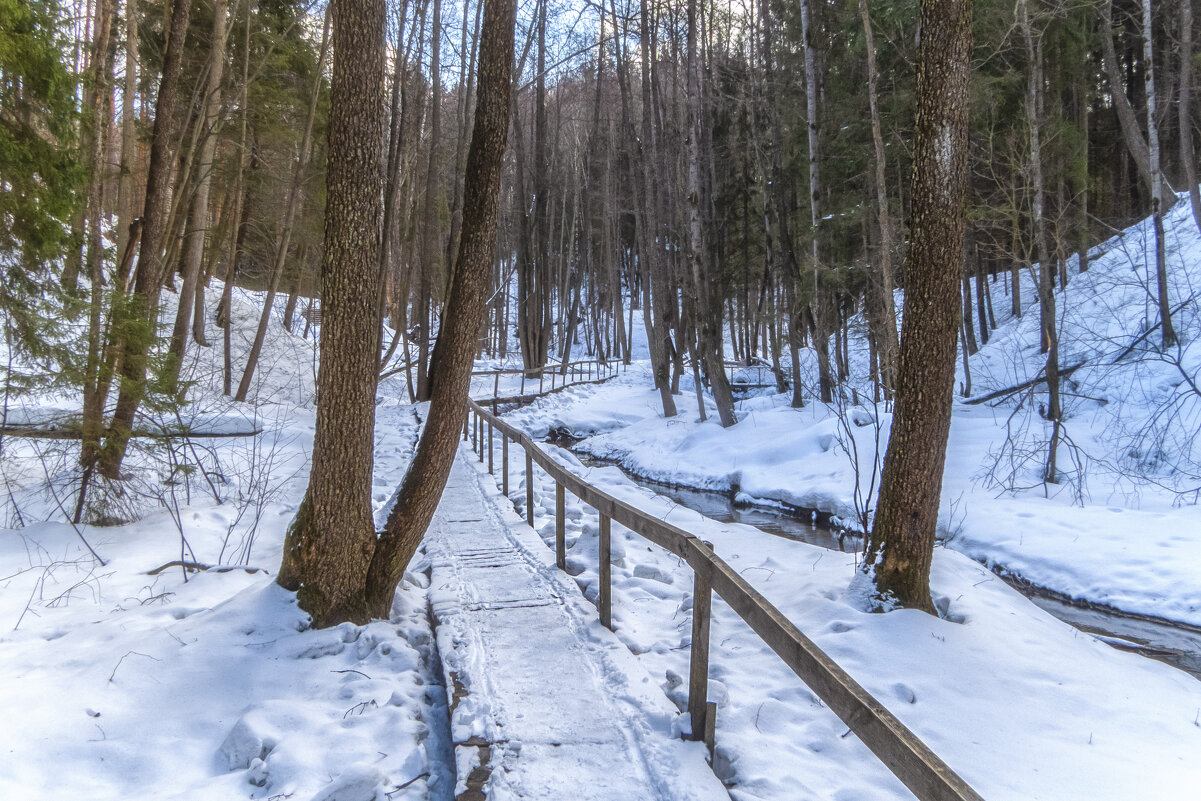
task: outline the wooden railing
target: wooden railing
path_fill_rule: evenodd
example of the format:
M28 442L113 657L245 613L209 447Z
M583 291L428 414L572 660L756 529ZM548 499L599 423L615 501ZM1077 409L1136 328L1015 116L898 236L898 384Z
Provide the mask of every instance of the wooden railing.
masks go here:
M605 363L599 360L583 360L544 365L540 368L472 371L472 378L493 376L493 398L475 398L475 400L490 404L495 415L499 404L527 402L548 391L554 392L575 384L596 382L616 376L624 366L619 360L611 359ZM521 376L519 394L505 397L500 396L500 378L506 375ZM527 380L532 384L536 379L538 390L526 393Z
M532 528L535 522L533 467L535 463L555 480L555 559L560 570L566 567L565 514L566 490L599 512L599 614L601 623L612 630L611 562L611 521L615 521L686 561L694 571L693 619L688 704L694 739L702 739L713 752L716 705L707 701L710 620L713 592L717 593L894 774L922 801L982 801L981 797L891 713L714 552L710 544L673 525L648 514L608 494L558 464L525 433L506 423L472 400L464 428L464 440L470 440L482 463L486 458L489 472L495 474L494 443L497 432L501 438L501 488L507 498L509 490L509 442L516 442L524 451L526 475L525 519Z

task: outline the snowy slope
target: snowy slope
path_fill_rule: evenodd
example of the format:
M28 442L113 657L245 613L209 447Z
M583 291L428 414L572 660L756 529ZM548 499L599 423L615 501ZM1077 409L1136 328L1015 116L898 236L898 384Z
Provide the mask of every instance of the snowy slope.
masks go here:
M328 801L367 801L386 791L392 799L450 798L454 774L445 730L445 698L428 618L424 576L415 571L403 582L390 620L313 632L293 597L273 583L285 531L305 490L312 442L314 343L283 332L278 322L271 327L248 405L221 399L219 330L210 331L216 347L191 350L183 374L193 383L180 418L198 428L221 431L264 430L256 438L196 439L192 449L176 449L173 456L199 465L193 473L172 472L168 452L130 451L129 501L107 507L142 515L137 522L105 527L64 525L57 505L75 489L75 444L7 439L0 464L4 481L0 569L0 705L9 724L0 734L0 798L207 799L290 797ZM399 482L414 443L417 421L412 409L384 394L380 407L375 502L381 508ZM259 297L237 291L234 306L233 353L236 383L257 322ZM76 399L33 395L17 401L13 411L38 420L79 412ZM188 573L167 564L181 560L228 568ZM220 288L209 295L211 313Z
M1063 365L1083 364L1065 383L1065 442L1059 449L1060 484L1041 481L1051 425L1038 414L1046 399L1040 388L979 405L956 403L944 479L941 535L957 550L1056 592L1126 610L1201 625L1201 515L1196 504L1201 475L1195 438L1201 430L1201 395L1192 390L1201 361L1201 323L1192 289L1201 289L1201 239L1186 202L1176 204L1167 220L1174 305L1186 304L1174 318L1184 346L1161 353L1154 334L1121 360L1117 359L1157 316L1149 301L1145 260L1149 224L1140 224L1095 248L1089 272L1073 274L1065 291L1057 292ZM663 420L656 393L632 372L620 383L565 392L514 413L510 418L536 436L556 428L587 439L578 450L617 463L640 476L672 484L744 494L769 504L780 503L832 513L854 526L888 438L891 415L884 406L836 410L812 402L802 410L788 408L788 396L766 395L740 403L738 425L724 431L712 419L700 424L691 395L678 397L679 417ZM1028 304L1021 318L1008 317L1003 281L989 282L1001 326L970 363L975 397L1033 379L1046 362L1038 352L1038 308ZM1022 295L1031 303L1035 296L1029 275Z

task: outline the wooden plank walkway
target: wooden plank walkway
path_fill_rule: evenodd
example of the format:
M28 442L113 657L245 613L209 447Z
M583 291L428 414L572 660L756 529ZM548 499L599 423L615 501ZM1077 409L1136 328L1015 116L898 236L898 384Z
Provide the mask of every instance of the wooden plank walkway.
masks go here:
M728 794L707 766L704 745L679 739L677 710L626 647L598 621L597 611L583 599L571 578L555 569L554 555L514 512L467 448L461 448L425 544L431 567L430 597L450 700L452 737L455 744L458 784L455 797L469 801L485 798L566 799L577 801L635 799L728 800Z

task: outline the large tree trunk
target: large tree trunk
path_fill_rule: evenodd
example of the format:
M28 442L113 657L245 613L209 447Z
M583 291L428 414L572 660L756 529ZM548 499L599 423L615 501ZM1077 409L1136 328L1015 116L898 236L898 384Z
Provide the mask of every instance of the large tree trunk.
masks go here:
M485 4L480 47L477 107L473 134L466 167L462 234L443 324L439 334L439 366L433 382L430 410L417 450L400 489L396 504L372 554L366 589L367 611L374 616L388 616L397 584L421 540L437 506L458 449L458 440L466 413L470 375L482 318L488 301L489 278L496 246L501 172L509 124L515 12L515 0L496 0Z
M383 138L385 121L385 0L339 0L331 5L334 45L329 132L321 339L322 356L317 380L317 414L309 488L287 533L278 584L297 592L299 603L319 627L347 621L365 622L371 615L364 585L376 537L371 508L375 395L378 372L379 231L382 209Z
M906 268L906 307L924 312L903 315L895 415L883 467L877 514L864 559L865 569L872 573L880 598L933 613L929 580L951 412L960 309L959 276L965 221L965 196L967 180L968 85L971 49L971 5L969 0L922 0L920 14L922 35L918 50L917 106L911 202L912 226Z
M190 14L190 3L186 0L174 0L156 105L138 259L133 294L114 325L120 342L121 385L118 399L98 464L100 474L113 480L119 476L133 422L146 390L148 352L157 335L158 302L163 280L163 253L173 190L172 169L180 126L181 104L179 85L184 45Z

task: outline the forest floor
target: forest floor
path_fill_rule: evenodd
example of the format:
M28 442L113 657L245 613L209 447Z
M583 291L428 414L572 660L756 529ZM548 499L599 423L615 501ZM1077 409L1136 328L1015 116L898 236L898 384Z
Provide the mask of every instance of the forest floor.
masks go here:
M663 420L643 361L605 384L568 389L507 416L539 437L560 428L582 439L578 452L620 462L622 468L582 464L573 452L547 445L554 457L611 493L709 540L725 559L988 799L1188 799L1201 784L1201 683L1177 669L1124 652L1055 620L997 578L992 566L1069 596L1188 623L1201 623L1201 525L1193 492L1200 399L1186 380L1201 368L1201 320L1192 287L1201 288L1201 239L1180 205L1169 218L1170 260L1184 348L1160 353L1153 340L1122 354L1156 318L1147 301L1145 225L1099 246L1089 273L1072 273L1059 305L1065 364L1086 363L1072 374L1060 484L1038 479L1049 433L1037 393L1002 398L1000 405L956 403L944 492L943 546L936 551L932 583L943 618L902 610L883 615L866 613L854 553L840 553L705 518L631 481L626 472L740 496L743 501L818 509L855 521L855 478L867 489L877 442L886 443L890 417L883 405L789 408L784 397L765 393L742 401L734 429L698 420L686 376L677 419ZM77 472L72 443L5 438L0 466L0 704L11 722L0 735L0 798L293 798L317 801L452 798L456 776L446 689L431 614L430 557L420 553L400 586L390 620L318 631L273 582L285 531L306 487L313 428L313 342L280 332L269 339L250 405L220 399L220 348L193 350L185 372L194 383L180 420L213 433L263 429L257 437L197 440L137 450L129 463L136 478L106 497L101 511L137 522L76 528L61 522ZM720 601L714 609L710 699L718 703L715 772L735 799L907 799L906 790ZM690 633L691 573L679 560L614 525L613 583L616 636L651 683L657 726L683 705ZM1034 308L1012 317L1003 281L990 282L999 328L970 363L975 397L1034 377L1041 368ZM399 375L379 387L373 502L384 515L414 447L423 409L410 405ZM596 599L598 522L592 511L573 501L568 505L568 568L584 598ZM9 399L7 422L41 423L77 410L78 399L50 392ZM258 295L237 293L233 362L241 364L257 319ZM554 484L534 475L537 533L550 553ZM512 503L524 507L524 460L511 448ZM855 340L847 357L865 397L866 351ZM176 560L223 568L187 573ZM501 515L514 514L506 499L491 496Z

